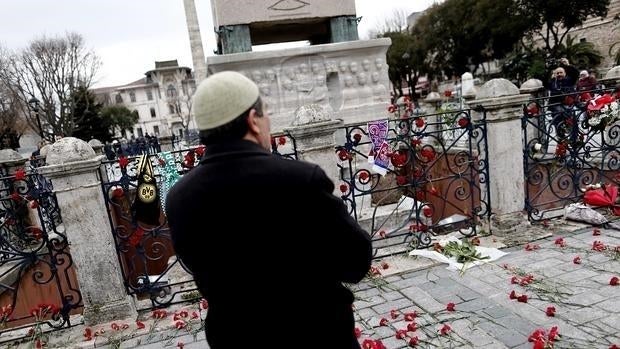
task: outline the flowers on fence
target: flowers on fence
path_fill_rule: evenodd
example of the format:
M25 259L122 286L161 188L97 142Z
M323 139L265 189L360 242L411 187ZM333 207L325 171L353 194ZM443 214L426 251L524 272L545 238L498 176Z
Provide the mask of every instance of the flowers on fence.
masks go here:
M620 106L618 101L612 96L608 94L604 94L589 101L587 105L588 116L587 123L590 127L597 129L605 129L606 126L611 124L620 119Z

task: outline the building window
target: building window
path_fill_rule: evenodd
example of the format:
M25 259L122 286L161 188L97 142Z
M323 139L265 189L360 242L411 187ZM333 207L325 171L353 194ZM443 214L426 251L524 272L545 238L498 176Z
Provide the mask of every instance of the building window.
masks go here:
M155 118L156 117L156 113L155 108L150 108L150 114L152 118Z
M175 114L175 109L173 105L171 104L168 105L169 109L169 114Z
M155 135L159 135L159 126L155 125L154 127L153 125L153 131Z
M585 38L581 38L580 41L580 43L583 43L587 41L587 39Z
M117 94L115 97L115 100L116 104L122 104L123 102L123 100L121 94Z
M134 92L132 90L129 94L130 100L133 103L137 102L136 101L136 97Z
M143 135L143 131L142 128L138 128L136 129L138 136L139 137L143 137L144 133Z
M173 98L177 97L177 92L176 88L172 85L169 85L166 92L166 96L169 98Z
M146 92L147 96L147 98L149 101L154 99L153 98L152 90L148 89Z

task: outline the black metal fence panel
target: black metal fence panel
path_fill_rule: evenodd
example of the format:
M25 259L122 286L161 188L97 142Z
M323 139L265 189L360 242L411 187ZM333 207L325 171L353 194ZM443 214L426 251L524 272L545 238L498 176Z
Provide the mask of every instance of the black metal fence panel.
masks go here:
M55 329L71 326L70 315L80 313L83 305L70 251L70 245L64 230L59 206L50 181L37 173L35 167L28 169L19 169L10 177L6 171L0 179L0 329L12 329L30 326L35 323Z
M541 221L562 215L564 207L571 203L583 201L584 191L598 185L619 184L620 156L620 127L618 111L618 102L608 99L602 100L603 96L611 97L611 91L599 90L593 91L567 94L536 99L525 105L522 122L524 144L523 153L526 186L525 197L525 208L531 221Z
M145 168L140 162L141 157L121 157L115 160L102 162L100 173L102 180L102 188L123 277L128 294L136 296L138 300L146 300L151 302L142 303L142 309L158 308L187 301L199 297L198 293L189 270L176 258L163 208L166 194L178 179L198 165L205 151L204 145L188 149L148 154L143 155L152 168L151 176L155 179L158 200L145 210L150 210L150 217L141 216L136 204L138 196L150 192L141 193L140 181L141 171ZM272 139L272 153L290 159L297 160L297 153L294 139L288 134L277 134Z
M352 215L372 235L375 258L419 248L426 248L432 244L432 237L459 230L466 237L476 236L481 218L488 218L490 213L488 185L489 171L487 153L486 122L484 110L474 114L471 110L445 111L438 114L381 120L345 127L340 135L342 142L336 148L341 174L340 192Z

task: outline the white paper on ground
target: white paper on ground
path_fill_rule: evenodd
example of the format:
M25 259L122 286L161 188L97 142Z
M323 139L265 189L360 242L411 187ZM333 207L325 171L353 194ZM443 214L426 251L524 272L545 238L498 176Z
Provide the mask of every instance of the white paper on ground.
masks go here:
M471 262L465 264L457 262L455 257L448 257L436 251L422 250L415 250L410 252L410 256L420 256L432 259L442 263L448 264L447 270L465 270L477 265L494 261L508 254L496 248L491 248L476 246L476 251L483 257L487 256L490 258L487 259ZM456 241L460 244L462 242L455 237L450 237L439 242L440 246L444 246L451 241Z

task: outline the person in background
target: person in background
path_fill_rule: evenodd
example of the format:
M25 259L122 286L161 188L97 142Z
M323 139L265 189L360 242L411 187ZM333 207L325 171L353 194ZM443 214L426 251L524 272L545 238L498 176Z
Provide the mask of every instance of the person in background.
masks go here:
M559 67L563 68L565 72L565 76L570 79L570 80L573 84L574 85L577 81L579 78L579 71L577 68L570 64L569 60L566 58L561 58L559 61Z
M589 91L593 90L597 88L597 81L595 77L591 76L589 72L586 70L582 70L579 75L579 79L577 83L577 90L580 91Z
M171 189L166 200L166 212L176 255L193 274L199 290L209 303L205 329L210 349L241 348L256 342L268 348L361 348L354 333L353 294L342 283L359 283L369 270L372 254L370 237L349 214L344 202L333 194L334 184L319 166L301 161L286 160L271 153L270 119L255 83L239 73L227 71L212 75L201 83L194 96L195 119L206 151L199 165L182 177Z

